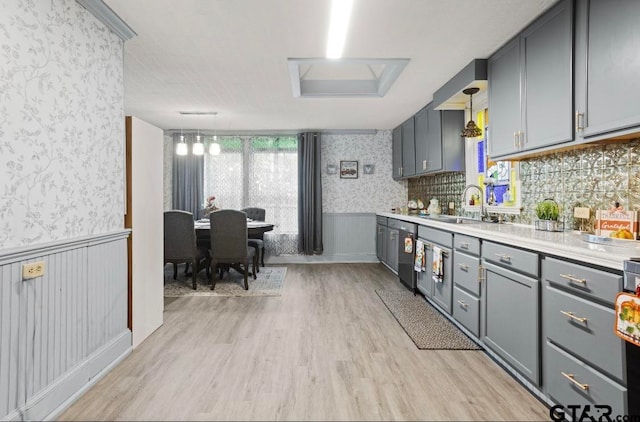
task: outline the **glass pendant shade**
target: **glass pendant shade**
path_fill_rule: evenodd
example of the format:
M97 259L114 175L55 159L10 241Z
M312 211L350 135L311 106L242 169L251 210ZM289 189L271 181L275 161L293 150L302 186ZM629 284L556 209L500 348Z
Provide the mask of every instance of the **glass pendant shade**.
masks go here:
M470 95L470 119L465 128L461 131L460 136L466 138L474 138L478 137L482 135L482 131L476 124L473 120L473 107L472 96L478 92L480 88L474 87L462 90L462 92L467 95Z
M179 155L187 155L188 153L188 147L186 143L184 141L184 136L181 135L180 138L180 143L177 144L176 149L176 154Z
M196 143L193 144L192 151L194 155L203 155L204 153L204 145L201 141L200 136L199 134L196 139Z
M209 154L212 155L219 155L221 151L220 144L214 141L214 142L210 144L209 149Z

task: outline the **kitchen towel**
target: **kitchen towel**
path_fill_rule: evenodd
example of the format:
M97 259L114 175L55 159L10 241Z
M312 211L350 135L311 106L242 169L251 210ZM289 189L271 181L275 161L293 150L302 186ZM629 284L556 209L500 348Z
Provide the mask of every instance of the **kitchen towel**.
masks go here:
M432 279L437 283L442 283L444 274L443 273L443 254L442 249L434 245L433 248Z
M426 270L426 260L424 243L418 239L416 242L416 249L414 265L414 270L417 272L421 272Z

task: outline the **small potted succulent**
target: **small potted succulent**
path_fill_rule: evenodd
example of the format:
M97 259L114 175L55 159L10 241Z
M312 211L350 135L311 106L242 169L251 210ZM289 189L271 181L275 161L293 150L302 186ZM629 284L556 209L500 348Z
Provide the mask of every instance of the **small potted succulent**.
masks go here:
M558 220L560 212L559 207L556 201L552 199L548 198L538 203L535 209L536 216L540 220L540 224L536 224L536 228L541 230L554 231L559 231L559 224Z

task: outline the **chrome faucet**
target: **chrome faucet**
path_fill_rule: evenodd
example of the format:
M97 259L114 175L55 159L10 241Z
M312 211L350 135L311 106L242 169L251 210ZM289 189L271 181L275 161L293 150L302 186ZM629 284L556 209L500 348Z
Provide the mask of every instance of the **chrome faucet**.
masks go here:
M468 184L470 185L465 186L464 190L462 194L462 200L463 206L466 205L466 195L469 189L474 188L479 191L480 205L480 209L479 216L480 221L484 221L487 216L486 210L483 197L484 193L481 187L477 185L473 184Z

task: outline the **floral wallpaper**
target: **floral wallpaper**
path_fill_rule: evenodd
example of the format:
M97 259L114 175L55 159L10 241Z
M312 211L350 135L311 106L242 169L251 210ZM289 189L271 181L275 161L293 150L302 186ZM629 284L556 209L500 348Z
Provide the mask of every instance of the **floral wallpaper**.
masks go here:
M0 0L0 135L0 249L106 232L123 227L124 195L123 42L74 0L36 1Z
M392 139L390 130L379 130L374 134L322 134L321 154L323 201L323 212L332 213L385 212L390 212L391 208L406 205L407 197L407 181L396 181L392 179ZM358 177L354 179L341 179L339 173L340 160L358 161ZM334 174L327 174L327 165L334 165L339 170ZM373 165L373 173L365 174L364 165Z
M172 163L175 150L174 145L173 136L169 133L165 131L164 136L164 158L163 162L164 166L163 176L164 194L164 210L169 210L173 209L172 193L173 189L172 187L173 179L173 168Z

